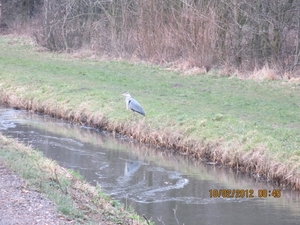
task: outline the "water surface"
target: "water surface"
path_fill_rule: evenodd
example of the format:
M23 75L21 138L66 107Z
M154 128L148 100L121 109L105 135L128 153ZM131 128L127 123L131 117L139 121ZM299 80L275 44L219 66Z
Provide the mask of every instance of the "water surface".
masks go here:
M61 165L67 168L71 168L79 172L93 185L99 184L108 194L124 203L126 207L131 206L139 214L150 218L158 224L196 224L226 225L255 224L265 225L300 224L300 203L299 192L280 190L281 196L276 198L268 195L279 188L263 181L242 174L229 169L190 160L181 156L174 155L170 152L151 148L120 138L114 138L107 134L84 126L73 125L57 119L42 115L38 115L25 111L1 107L0 112L0 130L4 135L12 137L43 152L46 156L57 161ZM254 197L235 198L223 197L210 197L210 193L224 189L231 191L236 190L253 190ZM258 197L258 190L267 190L267 197Z

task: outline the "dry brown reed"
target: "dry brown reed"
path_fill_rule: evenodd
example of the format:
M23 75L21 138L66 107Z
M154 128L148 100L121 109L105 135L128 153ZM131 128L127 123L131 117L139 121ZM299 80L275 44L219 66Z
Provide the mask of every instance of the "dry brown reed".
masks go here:
M251 73L249 77L250 79L259 80L274 80L281 79L282 77L279 71L276 71L276 69L271 69L267 64L260 69L256 69Z
M82 124L111 132L113 134L119 134L149 145L166 149L171 149L178 154L182 155L186 155L197 160L212 161L218 164L228 166L236 169L240 171L249 172L266 178L267 180L271 180L284 187L290 187L296 190L300 190L300 173L296 169L300 166L289 163L281 163L275 158L267 154L264 147L254 149L244 152L238 144L231 143L227 143L221 140L215 141L192 140L188 137L183 135L183 132L166 127L158 129L154 129L143 120L136 121L128 120L121 122L117 122L111 121L100 112L90 112L87 106L83 105L75 110L64 105L49 101L45 101L41 102L35 99L27 99L16 95L3 89L0 89L0 101L5 104L18 109L25 109L40 113L48 114L54 117L61 118L76 123Z

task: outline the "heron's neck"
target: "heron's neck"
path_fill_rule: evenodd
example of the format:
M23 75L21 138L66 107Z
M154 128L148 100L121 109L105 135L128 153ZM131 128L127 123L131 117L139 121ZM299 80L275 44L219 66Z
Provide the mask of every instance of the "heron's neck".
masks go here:
M126 103L126 108L128 111L129 107L129 101L131 97L126 97L125 101Z

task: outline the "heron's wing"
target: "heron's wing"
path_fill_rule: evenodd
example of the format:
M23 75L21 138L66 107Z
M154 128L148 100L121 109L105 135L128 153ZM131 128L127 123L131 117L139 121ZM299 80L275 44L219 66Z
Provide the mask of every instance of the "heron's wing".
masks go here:
M129 102L128 104L131 110L141 114L144 116L145 116L145 113L142 107L135 99L131 98L130 97Z

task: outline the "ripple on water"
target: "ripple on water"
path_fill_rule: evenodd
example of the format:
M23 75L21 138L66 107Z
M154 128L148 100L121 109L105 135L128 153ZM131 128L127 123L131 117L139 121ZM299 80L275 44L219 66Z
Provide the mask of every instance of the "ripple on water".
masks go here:
M0 123L0 130L6 130L10 128L15 128L16 126L16 124L14 122L10 121L2 120L1 116L0 119L1 120Z

